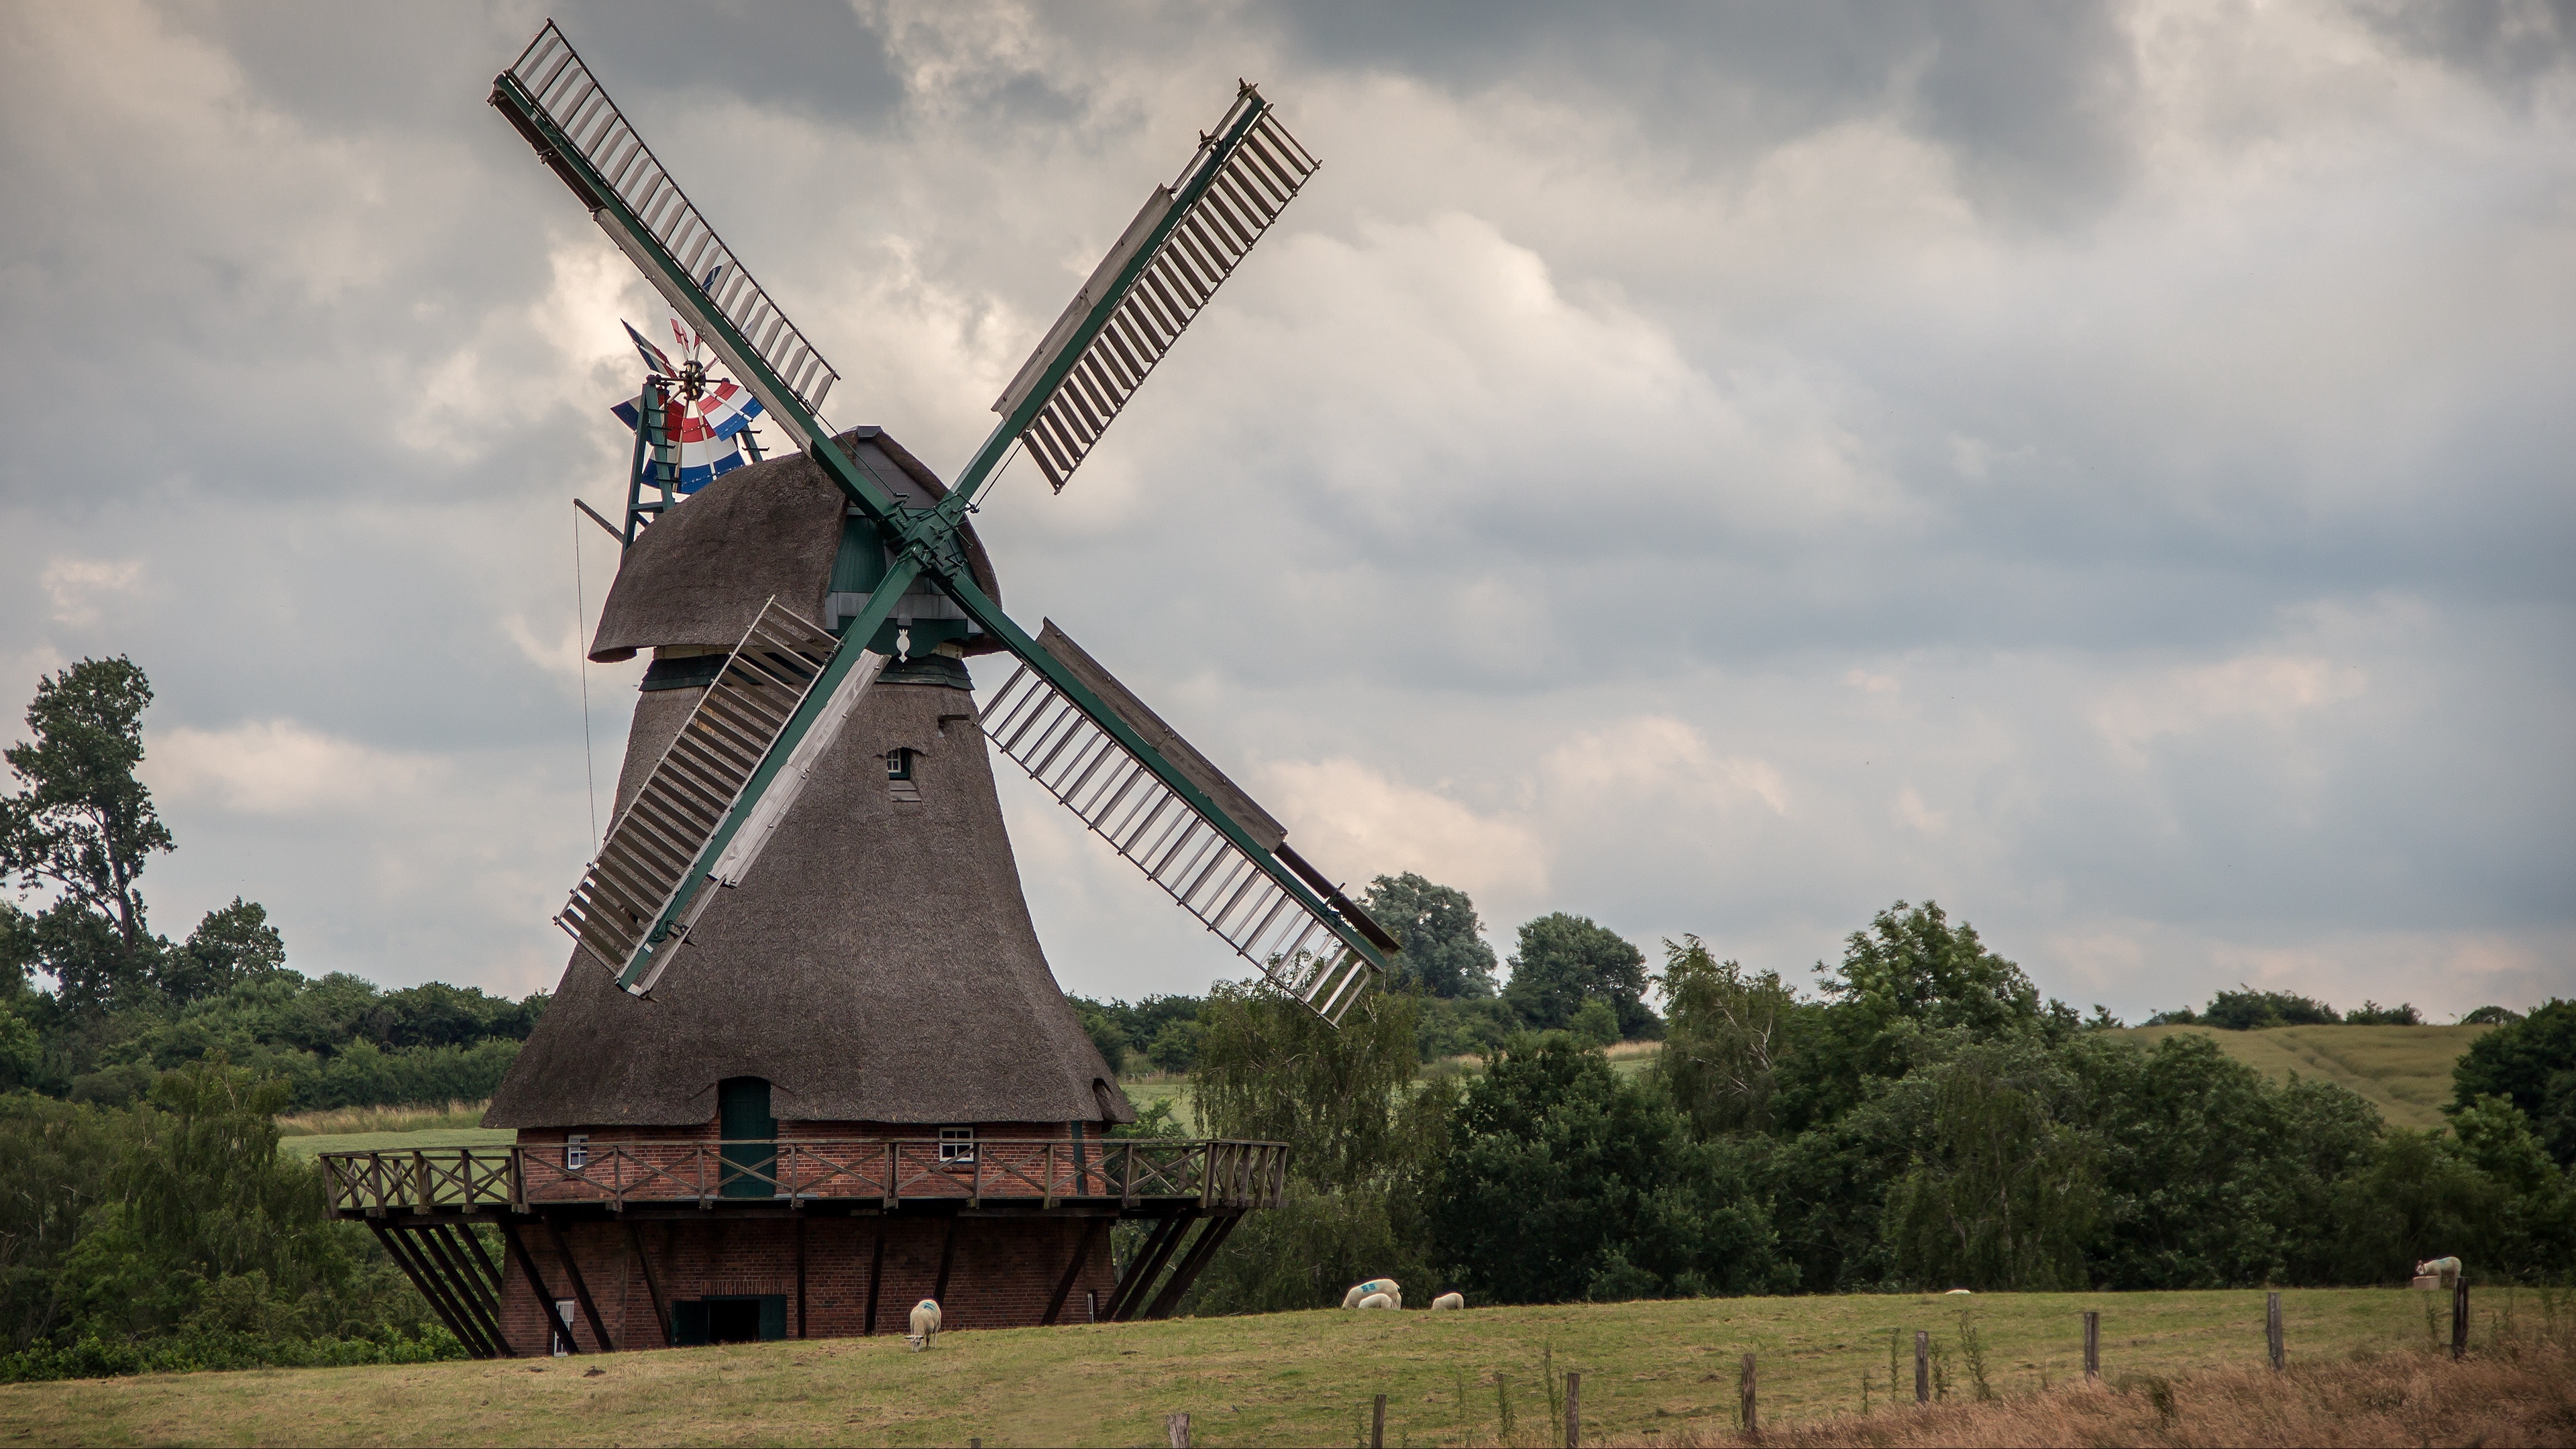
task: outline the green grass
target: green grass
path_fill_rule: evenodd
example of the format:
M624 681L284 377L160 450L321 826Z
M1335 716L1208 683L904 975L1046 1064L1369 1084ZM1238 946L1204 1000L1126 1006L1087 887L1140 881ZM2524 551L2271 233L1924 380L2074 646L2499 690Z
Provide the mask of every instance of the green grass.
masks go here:
M2330 1080L2374 1102L2390 1126L2423 1129L2446 1124L2438 1108L2452 1097L2452 1067L2476 1037L2491 1028L2483 1026L2333 1026L2284 1027L2255 1031L2228 1031L2199 1026L2136 1027L2123 1033L2149 1044L2175 1034L2193 1033L2211 1037L2227 1055L2280 1081L2295 1071L2303 1077Z
M1252 1317L944 1335L930 1353L912 1354L898 1337L745 1345L547 1360L172 1376L0 1387L0 1443L393 1444L865 1443L870 1444L1136 1444L1161 1441L1164 1413L1189 1411L1198 1445L1348 1443L1373 1394L1389 1395L1388 1444L1495 1443L1499 1393L1510 1400L1522 1443L1548 1422L1543 1363L1581 1373L1586 1440L1695 1427L1703 1436L1732 1432L1740 1354L1757 1353L1765 1420L1783 1426L1858 1410L1865 1375L1875 1403L1885 1404L1891 1331L1900 1346L1899 1378L1910 1387L1912 1331L1929 1330L1946 1353L1954 1398L1973 1392L1959 1339L1961 1307L1973 1311L1994 1392L2019 1393L2080 1376L2081 1312L2101 1310L2105 1376L2166 1375L2262 1361L2264 1294L2241 1292L1770 1298L1359 1314L1331 1310ZM2295 1363L2428 1347L2426 1294L2381 1289L2286 1291L2287 1342Z
M462 1147L508 1147L516 1142L516 1130L463 1127L411 1130L287 1136L280 1138L280 1151L308 1161L320 1153L365 1150L402 1150Z

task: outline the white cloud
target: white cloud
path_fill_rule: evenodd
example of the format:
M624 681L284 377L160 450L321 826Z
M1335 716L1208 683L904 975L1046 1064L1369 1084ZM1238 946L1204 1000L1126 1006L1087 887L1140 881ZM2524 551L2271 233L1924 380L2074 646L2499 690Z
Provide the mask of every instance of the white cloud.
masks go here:
M321 733L293 720L280 718L209 730L185 726L148 732L146 758L138 774L156 793L183 802L203 802L249 817L363 814L378 811L390 799L419 794L449 775L448 763L433 756L385 750Z
M102 603L110 597L134 594L143 573L141 560L117 561L60 557L47 563L39 579L51 603L51 616L56 623L76 627L98 623Z
M2093 708L2092 721L2116 760L2133 768L2146 764L2146 747L2161 736L2191 734L2222 723L2250 719L2277 731L2291 729L2302 714L2359 698L2367 691L2367 674L2358 667L2316 657L2255 654L2212 665L2173 670L2152 683L2119 686Z
M1412 870L1483 896L1534 895L1546 889L1549 855L1538 833L1523 821L1475 811L1437 793L1393 779L1354 759L1333 759L1313 762L1272 762L1257 773L1265 803L1288 828L1300 852L1319 862L1344 862L1363 868L1359 879Z

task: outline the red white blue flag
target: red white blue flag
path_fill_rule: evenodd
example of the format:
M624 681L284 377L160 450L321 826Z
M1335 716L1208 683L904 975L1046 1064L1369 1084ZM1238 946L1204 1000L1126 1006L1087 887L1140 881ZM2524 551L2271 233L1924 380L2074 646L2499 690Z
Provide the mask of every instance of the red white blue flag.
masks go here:
M678 395L687 370L673 363L668 355L629 324L626 328L649 372L666 383L666 418L681 457L676 491L685 497L744 463L740 435L762 411L757 397L734 381L703 373L699 396L687 399ZM679 347L694 365L699 343L674 319L670 324ZM632 430L640 425L639 407L632 401L618 404L611 411Z

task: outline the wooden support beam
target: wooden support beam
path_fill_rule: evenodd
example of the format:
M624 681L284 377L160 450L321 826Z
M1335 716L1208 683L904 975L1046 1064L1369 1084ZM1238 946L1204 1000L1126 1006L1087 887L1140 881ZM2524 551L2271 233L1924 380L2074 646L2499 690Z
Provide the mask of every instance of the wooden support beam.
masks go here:
M405 1274L449 1331L477 1358L494 1357L491 1349L464 1321L429 1274L410 1255L406 1246L398 1242L398 1235L375 1219L368 1224L389 1256Z
M420 1275L429 1282L454 1319L464 1326L459 1338L472 1349L480 1345L479 1357L495 1357L479 1319L441 1264L424 1246L420 1238L400 1228L392 1228L393 1239L418 1267Z
M1127 1321L1136 1317L1146 1302L1148 1291L1197 1216L1196 1208L1187 1208L1168 1219L1149 1244L1153 1251L1143 1256L1131 1270L1132 1284L1127 1288L1114 1321Z
M472 1237L470 1226L441 1222L434 1229L438 1241L444 1245L448 1254L456 1262L461 1277L474 1292L475 1298L488 1314L497 1313L498 1303L493 1283L486 1277L484 1269L487 1264L470 1255L463 1240Z
M1143 1316L1151 1319L1165 1319L1176 1309L1183 1295L1240 1219L1240 1211L1204 1220L1195 1242L1174 1269L1169 1280Z
M439 1234L439 1224L415 1230L411 1236L412 1247L440 1272L461 1312L489 1337L498 1338L497 1315L490 1312L475 1284L470 1279L471 1270L460 1253L451 1253L449 1244Z
M1174 1218L1156 1219L1145 1241L1140 1244L1114 1283L1110 1299L1104 1306L1099 1321L1112 1322L1122 1321L1122 1311L1137 1293L1141 1269L1151 1260L1175 1225Z
M514 1223L505 1220L500 1226L510 1255L520 1268L531 1290L543 1320L548 1326L550 1343L560 1344L569 1355L578 1355L580 1351L572 1334L555 1313L551 1294Z
M879 1215L876 1222L863 1329L863 1336L873 1336L876 1330L885 1243L885 1219Z
M931 1300L940 1304L943 1320L946 1314L946 1297L953 1259L953 1253L959 1229L960 1219L952 1215L943 1242L943 1246Z
M659 1332L665 1347L676 1347L670 1313L654 1274L650 1256L646 1248L640 1226L633 1218L627 1218L625 1224L639 1263L649 1299L654 1311Z
M1091 1218L1079 1236L1073 1255L1051 1299L1040 1326L1054 1326L1096 1240L1104 1219Z
M544 1221L552 1243L563 1265L576 1299L593 1331L600 1351L615 1352L615 1346L560 1225L554 1217L545 1217Z

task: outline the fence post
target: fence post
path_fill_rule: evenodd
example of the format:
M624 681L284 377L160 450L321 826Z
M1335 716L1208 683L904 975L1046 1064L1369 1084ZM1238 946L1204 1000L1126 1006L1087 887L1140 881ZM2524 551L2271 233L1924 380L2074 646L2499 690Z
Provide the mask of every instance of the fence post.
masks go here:
M1740 1395L1741 1426L1744 1433L1751 1435L1758 1434L1756 1356L1749 1352L1742 1356Z
M2469 1286L2464 1270L2455 1275L2452 1317L2451 1354L2454 1360L2464 1359L2468 1344L2469 1330Z
M1387 1396L1382 1393L1375 1396L1373 1411L1371 1438L1371 1449L1383 1449Z
M2274 1291L2267 1294L2267 1315L2266 1326L2268 1359L2271 1368L2278 1372L2285 1367L2285 1352L2281 1292Z
M1931 1395L1929 1341L1928 1331L1918 1330L1915 1336L1915 1397L1918 1405L1928 1404Z
M1569 1370L1566 1377L1565 1420L1565 1449L1579 1449L1579 1394L1580 1374Z
M1185 1411L1166 1415L1166 1426L1169 1449L1189 1449L1189 1416Z
M2085 1377L2088 1383L2098 1382L2100 1375L2099 1342L2099 1311L2086 1311L2083 1316L2084 1320L2083 1360Z

